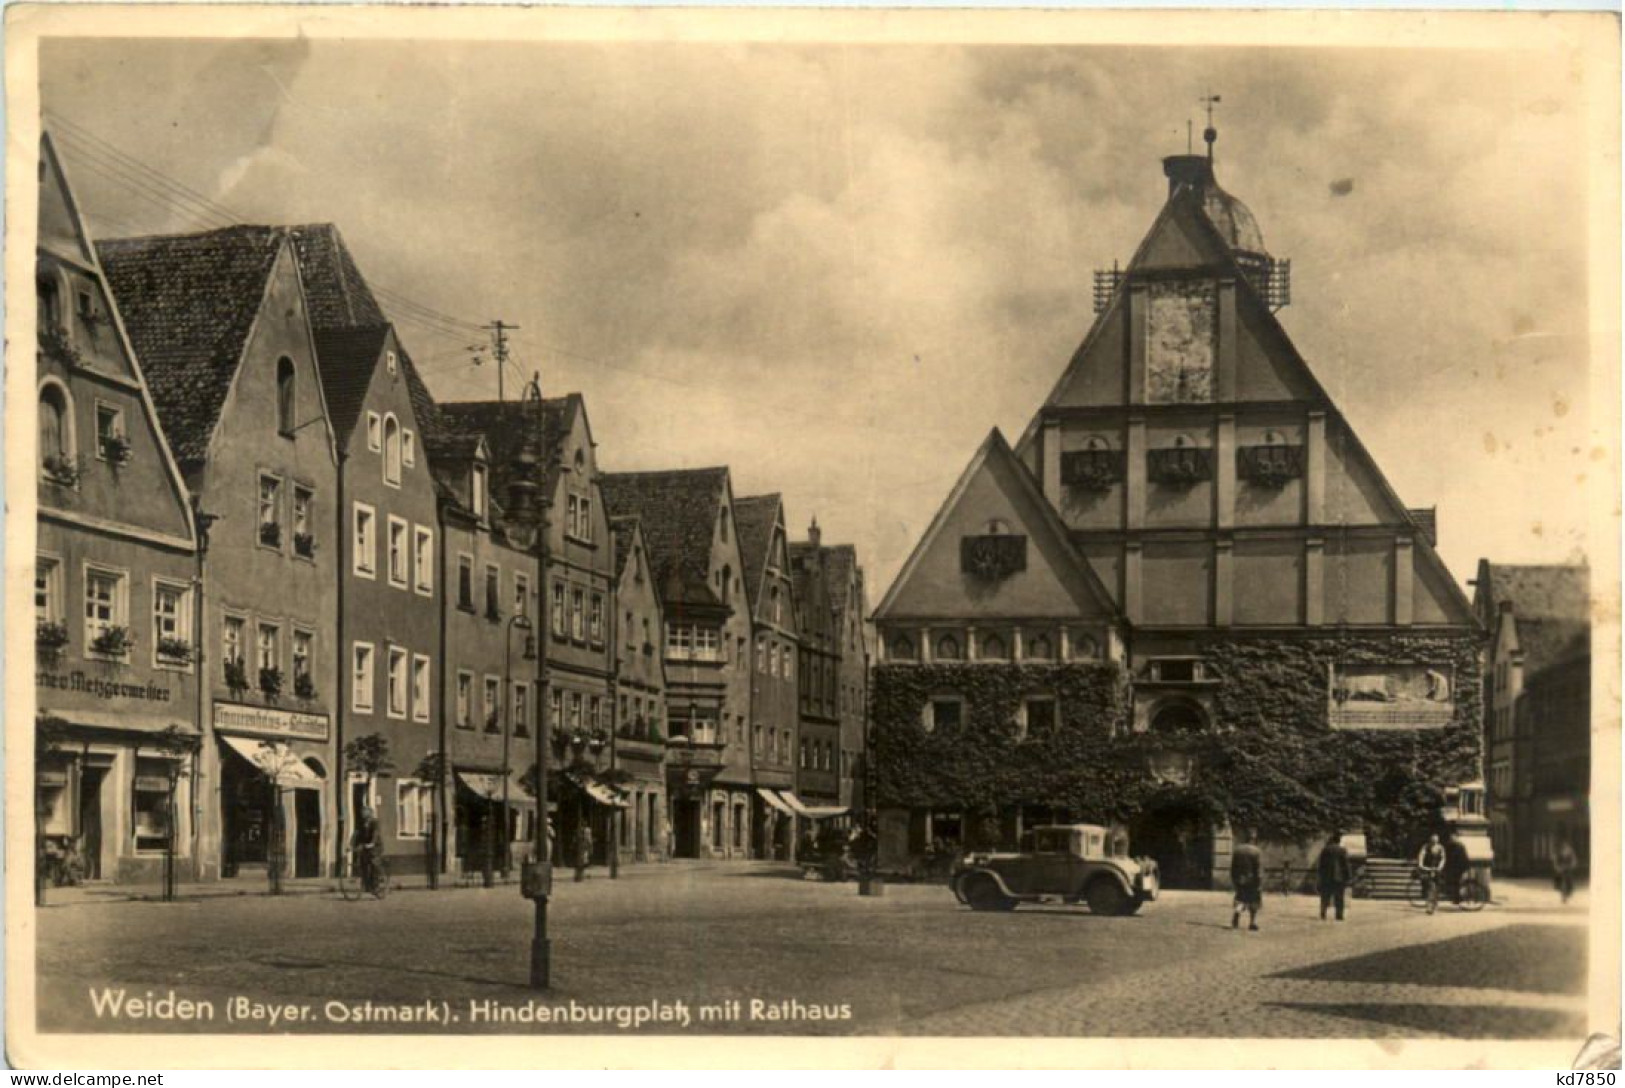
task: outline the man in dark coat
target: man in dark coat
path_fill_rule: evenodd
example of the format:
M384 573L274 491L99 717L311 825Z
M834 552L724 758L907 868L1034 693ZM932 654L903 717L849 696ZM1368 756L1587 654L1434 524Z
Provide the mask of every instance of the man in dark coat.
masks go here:
M1249 930L1255 931L1259 929L1256 918L1262 906L1262 858L1258 847L1251 843L1251 836L1245 832L1238 832L1237 844L1232 849L1231 876L1234 892L1232 928L1239 928L1241 912L1245 909L1249 916Z
M1335 906L1335 916L1338 921L1344 920L1345 908L1345 890L1351 879L1351 867L1347 850L1341 843L1341 835L1333 833L1318 858L1318 878L1320 897L1320 919L1326 920L1329 907Z

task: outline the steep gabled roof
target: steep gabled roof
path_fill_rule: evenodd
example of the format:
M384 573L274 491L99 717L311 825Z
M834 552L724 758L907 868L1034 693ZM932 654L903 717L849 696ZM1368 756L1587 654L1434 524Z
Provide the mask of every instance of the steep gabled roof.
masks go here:
M599 483L608 514L612 517L636 517L640 520L656 588L664 603L721 604L710 586L711 549L718 512L727 492L728 468L713 468L602 474Z
M375 329L390 323L350 253L336 224L321 223L282 227L292 243L298 261L312 328L319 333L341 330ZM438 409L397 331L400 363L408 388L408 392L426 450L438 426ZM344 435L349 431L339 429L335 419L335 431ZM324 389L328 377L323 365ZM318 343L319 363L324 360Z
M1492 607L1498 609L1503 602L1510 602L1522 628L1522 621L1553 619L1585 623L1590 615L1589 570L1585 565L1513 565L1488 563Z
M734 501L734 521L743 569L741 575L746 588L748 602L753 612L756 607L764 578L775 526L782 506L782 500L779 492L756 496L736 497Z
M364 326L353 328L326 328L316 330L314 335L322 384L335 436L342 445L347 443L360 416L378 361L391 331L388 326Z
M1548 667L1590 655L1590 625L1584 621L1569 619L1529 619L1517 618L1515 621L1519 648L1523 656L1524 675L1531 678Z
M626 564L632 553L640 525L640 519L635 516L611 516L609 520L610 530L614 541L615 551L615 574L618 579L624 572Z
M266 292L269 277L284 241L279 229L256 226L236 226L201 233L104 240L96 248L174 455L183 465L202 462Z
M1029 572L1042 563L1054 577L1055 595L1047 598L1045 604L1081 609L1087 615L1119 621L1122 614L1088 561L1074 548L1065 525L1025 466L1016 456L996 426L974 455L902 567L874 614L876 619L891 618L926 559L936 551L941 536L954 520L973 485L987 476L998 493L1009 497L1015 515L1031 535L1037 554ZM967 598L961 597L954 605L961 608Z

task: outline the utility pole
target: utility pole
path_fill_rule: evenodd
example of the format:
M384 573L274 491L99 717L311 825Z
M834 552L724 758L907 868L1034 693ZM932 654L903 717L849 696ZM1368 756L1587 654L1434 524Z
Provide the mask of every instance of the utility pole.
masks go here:
M504 372L509 356L507 333L519 331L519 326L506 323L500 319L493 319L491 323L482 328L492 333L493 341L493 354L497 363L498 379L498 402L504 401Z

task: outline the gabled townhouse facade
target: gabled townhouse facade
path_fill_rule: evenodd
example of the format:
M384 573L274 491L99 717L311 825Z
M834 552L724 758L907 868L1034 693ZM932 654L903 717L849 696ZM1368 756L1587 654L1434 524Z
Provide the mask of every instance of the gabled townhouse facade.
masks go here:
M789 563L796 596L798 624L799 677L797 685L798 715L796 794L807 805L841 807L842 748L841 725L841 657L843 646L840 615L832 596L839 588L832 585L829 557L821 545L821 532L815 519L808 528L808 540L789 545Z
M133 350L57 154L48 135L40 141L36 295L37 307L38 513L34 587L38 862L44 871L75 856L84 879L126 883L157 881L166 851L174 848L178 879L193 879L200 870L198 663L199 600L196 533L187 489L161 431L139 360Z
M96 247L172 450L196 504L202 544L198 576L204 591L195 657L205 700L199 777L197 876L239 877L273 867L288 877L313 877L331 871L336 856L330 831L338 816L333 723L339 687L335 673L337 462L296 255L281 227L241 226L200 233L103 241Z
M618 618L615 625L616 763L626 776L620 785L631 805L622 818L619 845L623 861L665 860L669 852L665 770L666 733L665 720L666 687L664 663L661 651L664 622L640 522L636 517L622 517L611 520L617 566L614 599Z
M440 412L429 434L428 449L440 493L443 603L442 746L449 772L441 812L446 813L447 868L462 872L486 869L509 871L531 853L537 820L534 773L542 745L540 651L538 507L539 450L517 445L511 452L524 466L508 473L508 488L500 501L493 492L493 454L482 422L464 414ZM533 402L511 408L540 416Z
M1559 844L1568 840L1585 868L1589 865L1590 817L1590 618L1589 569L1583 564L1530 565L1497 563L1481 558L1474 583L1474 607L1490 635L1484 684L1485 719L1484 738L1490 833L1500 868L1510 875L1545 875Z
M745 602L751 615L750 667L751 689L749 736L753 782L757 790L753 799L754 857L789 859L797 840L795 823L804 816L796 799L799 704L798 618L787 548L781 495L772 494L736 498L735 505Z
M750 651L751 619L744 597L741 559L728 469L720 468L603 474L600 485L611 518L638 517L647 543L651 572L665 624L662 649L666 687L666 775L671 854L685 858L745 858L750 856L753 779L746 725L751 695Z

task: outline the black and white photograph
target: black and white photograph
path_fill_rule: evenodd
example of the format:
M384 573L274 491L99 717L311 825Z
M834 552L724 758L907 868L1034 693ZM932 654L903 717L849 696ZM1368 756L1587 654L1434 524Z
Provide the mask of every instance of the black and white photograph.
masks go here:
M891 1040L893 1064L1181 1066L1619 1067L1619 26L1617 14L1257 12L675 12L197 6L184 12L51 4L8 8L7 565L7 1056L21 1068L304 1065L401 1066L400 1038L453 1065L660 1065L662 1039L693 1044L682 1064L730 1063L729 1046L779 1038L801 1065L875 1064L854 1042ZM21 599L32 562L32 653Z

